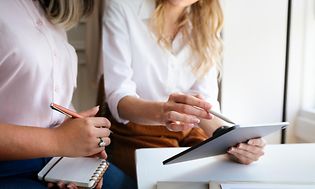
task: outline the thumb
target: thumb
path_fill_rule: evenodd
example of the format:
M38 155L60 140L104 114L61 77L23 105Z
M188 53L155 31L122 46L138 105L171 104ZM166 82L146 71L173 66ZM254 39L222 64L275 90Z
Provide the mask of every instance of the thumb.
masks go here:
M205 99L203 95L199 93L198 94L194 94L193 96L199 99L204 100Z
M94 107L85 111L78 113L84 117L94 117L96 115L99 110L99 106L95 106L97 107Z

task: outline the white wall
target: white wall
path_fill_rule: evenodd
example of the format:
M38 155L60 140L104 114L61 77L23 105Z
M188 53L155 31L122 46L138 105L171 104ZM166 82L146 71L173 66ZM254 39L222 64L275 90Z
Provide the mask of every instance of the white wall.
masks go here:
M225 48L224 49L222 92L222 112L227 116L239 123L257 123L280 122L282 117L284 82L286 41L287 15L288 0L225 0L223 4L225 19L225 23L223 35ZM268 139L269 143L280 143L280 132Z
M89 73L89 67L91 63L88 62L86 44L88 43L86 40L87 24L85 21L81 21L78 25L67 32L68 40L74 47L78 56L78 70L77 83L77 87L74 93L72 103L77 111L81 111L89 109L96 105L97 91L97 84L90 81L94 79L92 79Z
M315 63L315 21L315 0L293 0L293 17L296 21L292 23L292 31L294 32L291 36L292 40L297 42L291 44L290 59L290 68L291 81L290 85L291 89L289 106L290 104L290 111L288 116L295 124L294 133L298 141L305 142L315 142L315 136L314 138L315 128Z
M302 84L304 59L305 45L305 36L306 16L306 12L307 5L306 7L307 0L292 0L291 17L291 30L290 41L289 72L288 81L287 112L287 116L288 120L291 124L288 131L288 137L287 143L294 143L298 142L296 135L296 119L298 114L301 107L302 99Z

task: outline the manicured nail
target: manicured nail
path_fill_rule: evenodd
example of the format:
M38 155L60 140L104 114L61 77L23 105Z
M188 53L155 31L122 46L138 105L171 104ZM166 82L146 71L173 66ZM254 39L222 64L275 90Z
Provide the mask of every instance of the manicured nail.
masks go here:
M200 119L196 118L193 118L193 122L196 123L200 123Z
M228 153L234 152L233 151L232 147L228 149Z

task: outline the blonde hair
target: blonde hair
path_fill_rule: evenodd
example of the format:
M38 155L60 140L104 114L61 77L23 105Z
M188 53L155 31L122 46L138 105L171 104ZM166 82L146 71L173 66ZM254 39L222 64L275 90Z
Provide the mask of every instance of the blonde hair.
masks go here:
M76 25L82 17L85 17L91 14L94 8L94 0L39 0L40 3L44 10L47 17L53 24L57 24L62 25L65 29L69 29Z
M192 71L197 75L198 79L202 79L214 64L220 72L221 68L221 61L222 47L221 32L223 24L223 15L219 0L200 0L185 9L182 14L179 18L177 22L177 26L182 33L184 37L184 43L188 43L191 47L192 51L192 55L190 60L197 58L196 64L192 64ZM152 26L157 34L158 42L163 44L167 47L171 47L171 42L163 37L164 23L164 19L165 3L169 0L156 0L156 8L153 14L151 21Z

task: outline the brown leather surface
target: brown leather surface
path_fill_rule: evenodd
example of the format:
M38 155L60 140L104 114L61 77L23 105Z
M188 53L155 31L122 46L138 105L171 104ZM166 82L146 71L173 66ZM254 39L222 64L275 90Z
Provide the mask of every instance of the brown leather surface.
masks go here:
M135 150L139 148L169 147L182 147L191 146L201 142L207 138L207 137L203 130L199 128L194 128L187 131L181 132L173 132L168 130L165 126L161 126L141 125L133 123L129 123L126 125L120 124L111 119L112 124L111 129L114 132L111 135L111 144L108 150L110 161L116 165L126 173L136 179L135 152Z

